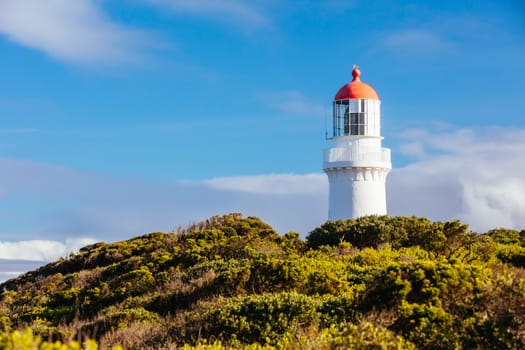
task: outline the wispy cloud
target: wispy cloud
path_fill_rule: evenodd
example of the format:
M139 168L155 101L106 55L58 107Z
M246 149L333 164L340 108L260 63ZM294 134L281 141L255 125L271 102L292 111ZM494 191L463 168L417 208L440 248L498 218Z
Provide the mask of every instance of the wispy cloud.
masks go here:
M256 194L277 195L321 195L327 192L327 184L325 180L325 175L317 173L312 174L301 175L289 174L271 174L251 176L221 177L203 181L203 183L211 188L223 191L230 191Z
M37 129L35 128L3 128L5 129L0 129L0 134L25 134L37 132Z
M0 0L0 32L10 40L24 46L39 50L59 60L76 63L98 63L135 62L140 59L139 46L151 43L152 37L145 32L129 28L114 22L103 13L93 0L53 0L49 1L33 0Z
M455 43L451 40L445 37L442 33L428 29L407 29L389 33L382 40L382 46L387 50L399 56L429 55L433 55L449 51L455 47Z
M492 60L493 55L515 55L523 51L523 44L521 47L514 45L516 32L508 30L508 23L510 19L504 11L498 16L482 16L475 11L471 14L448 12L438 12L434 9L427 8L423 5L415 6L409 6L405 8L407 13L417 12L417 16L411 16L411 20L400 21L397 27L387 32L382 32L377 39L379 49L386 51L400 58L438 57L451 56L459 58L467 56L476 61L487 59Z
M415 141L413 142L405 143L399 146L398 150L402 155L414 158L421 158L425 156L426 154L425 147L423 143L421 142Z
M287 90L289 91L271 92L265 92L259 93L258 97L262 102L275 109L287 113L297 115L316 116L320 117L324 116L325 109L324 109L322 104L317 103L315 99L308 97L301 92L296 90Z
M215 18L225 22L229 22L233 21L237 23L241 23L250 27L263 27L270 25L270 19L259 9L255 6L253 2L249 2L237 0L223 0L219 1L213 0L194 0L190 1L186 0L140 0L144 2L157 7L178 13L184 13L198 16Z

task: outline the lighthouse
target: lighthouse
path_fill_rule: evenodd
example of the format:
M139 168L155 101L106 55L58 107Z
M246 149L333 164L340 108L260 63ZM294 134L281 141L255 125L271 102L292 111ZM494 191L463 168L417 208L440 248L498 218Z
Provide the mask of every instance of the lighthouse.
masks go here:
M332 132L329 138L332 144L330 148L324 150L323 170L327 174L329 182L329 220L347 219L376 214L381 215L387 215L385 180L392 167L390 149L382 147L382 139L380 127L380 100L376 91L369 85L360 80L361 72L355 64L352 72L353 80L339 89L333 101L333 115Z

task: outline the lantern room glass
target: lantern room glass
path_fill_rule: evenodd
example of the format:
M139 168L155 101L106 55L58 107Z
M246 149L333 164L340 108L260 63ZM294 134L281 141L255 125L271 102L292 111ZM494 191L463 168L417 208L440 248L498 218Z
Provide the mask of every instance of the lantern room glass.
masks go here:
M356 136L365 135L367 119L366 108L366 104L364 98L357 101L352 101L347 99L345 100L336 100L333 104L333 137L346 136Z

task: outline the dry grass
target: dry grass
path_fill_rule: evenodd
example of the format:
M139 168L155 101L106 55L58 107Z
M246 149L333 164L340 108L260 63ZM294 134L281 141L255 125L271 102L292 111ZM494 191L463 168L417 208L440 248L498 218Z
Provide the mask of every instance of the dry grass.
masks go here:
M166 331L162 325L152 323L137 322L126 325L124 328L111 331L105 334L100 340L100 349L110 349L116 345L120 345L125 349L131 349L152 350L163 349L168 350L175 349L178 347L168 339Z

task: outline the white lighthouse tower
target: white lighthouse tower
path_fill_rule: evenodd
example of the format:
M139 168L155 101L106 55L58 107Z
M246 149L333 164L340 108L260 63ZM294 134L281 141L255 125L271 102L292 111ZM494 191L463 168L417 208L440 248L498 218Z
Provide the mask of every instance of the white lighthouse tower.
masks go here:
M324 151L324 170L328 176L329 182L329 220L354 218L374 214L383 215L387 214L385 181L387 175L392 168L391 163L390 149L381 147L382 138L380 131L380 100L376 91L369 85L360 81L360 70L354 64L353 80L339 89L333 101L333 123L332 146Z

